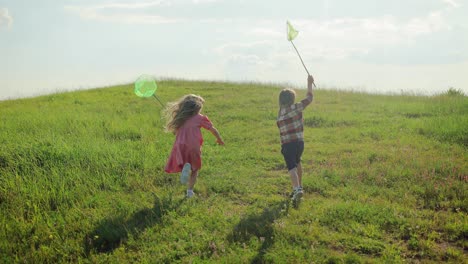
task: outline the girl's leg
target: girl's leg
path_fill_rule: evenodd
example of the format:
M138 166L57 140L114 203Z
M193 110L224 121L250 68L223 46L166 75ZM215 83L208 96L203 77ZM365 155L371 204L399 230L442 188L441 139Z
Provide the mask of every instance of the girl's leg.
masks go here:
M297 166L298 183L298 186L302 188L302 168L301 163L298 163Z
M191 175L188 182L188 190L193 190L194 186L195 185L198 174L198 170L194 171L192 171Z

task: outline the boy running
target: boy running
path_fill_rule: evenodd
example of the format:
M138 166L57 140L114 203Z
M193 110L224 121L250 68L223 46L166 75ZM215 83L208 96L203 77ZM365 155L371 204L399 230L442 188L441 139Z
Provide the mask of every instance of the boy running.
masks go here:
M284 89L280 92L279 99L279 106L280 106L277 119L277 125L279 129L281 142L281 153L283 154L288 170L293 188L292 198L294 202L298 202L301 198L303 194L302 183L302 173L301 158L304 148L303 123L303 118L302 111L313 101L313 94L312 87L314 84L314 78L309 74L307 81L308 86L306 98L297 103L294 103L296 93L291 89Z

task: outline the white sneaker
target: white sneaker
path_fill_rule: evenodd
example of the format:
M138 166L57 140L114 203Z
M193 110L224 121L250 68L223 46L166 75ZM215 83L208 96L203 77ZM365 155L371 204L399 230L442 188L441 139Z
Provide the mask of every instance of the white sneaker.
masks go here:
M193 191L189 191L188 189L186 197L189 198L193 198L191 197L195 196L195 193Z
M183 166L183 168L180 177L180 181L182 184L186 184L188 181L189 177L191 173L191 164L187 163Z
M293 194L292 200L294 201L298 201L302 198L303 194L303 190L301 189L297 189L299 190L295 190Z

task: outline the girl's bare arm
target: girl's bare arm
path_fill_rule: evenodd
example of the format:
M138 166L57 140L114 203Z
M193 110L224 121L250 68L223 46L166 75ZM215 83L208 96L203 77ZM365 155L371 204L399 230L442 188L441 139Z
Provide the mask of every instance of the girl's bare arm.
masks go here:
M215 136L217 140L216 142L221 145L224 145L225 144L220 135L217 129L214 126L210 128L209 131Z

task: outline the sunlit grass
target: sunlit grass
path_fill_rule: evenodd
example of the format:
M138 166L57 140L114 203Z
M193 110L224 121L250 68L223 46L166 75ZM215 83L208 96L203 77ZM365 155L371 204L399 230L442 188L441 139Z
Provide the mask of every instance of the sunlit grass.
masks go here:
M202 94L206 101L203 111L220 131L226 143L225 147L217 146L211 134L204 132L203 165L195 190L197 199L184 200L185 187L177 183L178 176L164 173L163 169L174 139L173 135L164 132L160 104L152 98L144 99L134 96L131 85L120 86L0 102L0 224L0 263L23 262L42 263L71 262L114 263L143 262L153 263L186 262L240 263L253 262L295 263L312 262L344 263L375 262L380 263L461 261L466 258L468 226L467 165L468 98L461 94L451 93L432 97L376 95L341 91L316 90L314 103L304 112L306 148L303 157L305 198L298 209L290 207L288 196L291 188L281 154L276 122L278 87L273 85L163 80L158 83L160 99L166 103L188 93ZM299 98L306 92L298 89Z

